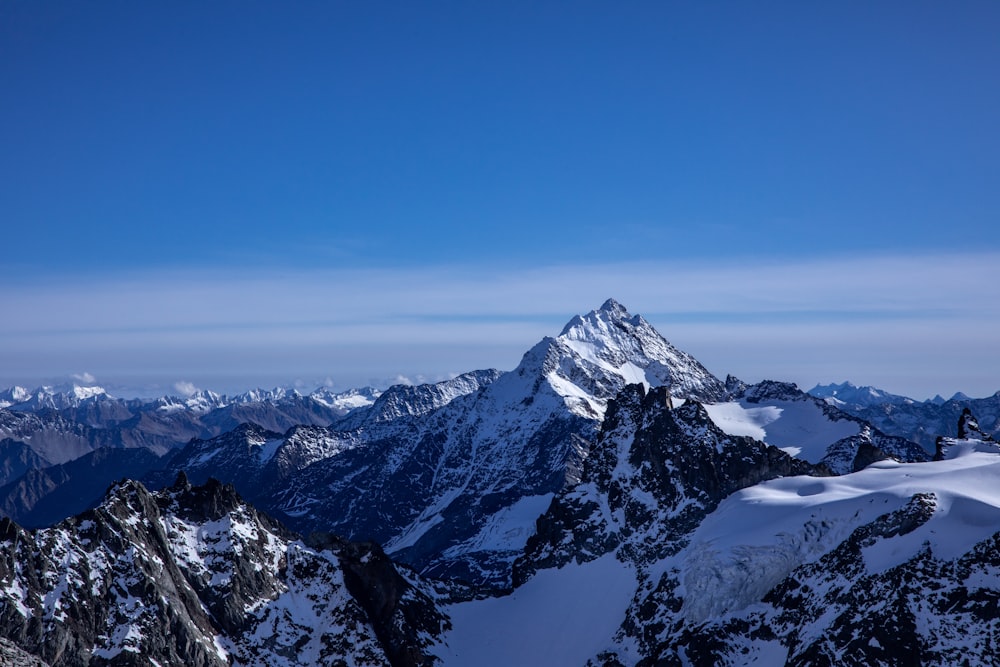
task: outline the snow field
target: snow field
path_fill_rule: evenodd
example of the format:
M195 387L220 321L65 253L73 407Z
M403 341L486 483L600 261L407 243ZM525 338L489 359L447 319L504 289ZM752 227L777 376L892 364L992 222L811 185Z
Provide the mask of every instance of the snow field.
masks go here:
M444 609L454 625L438 647L438 654L445 666L475 665L482 667L581 665L610 645L636 590L636 574L632 567L617 560L612 553L583 564L571 563L560 569L539 571L533 578L508 596L461 603Z

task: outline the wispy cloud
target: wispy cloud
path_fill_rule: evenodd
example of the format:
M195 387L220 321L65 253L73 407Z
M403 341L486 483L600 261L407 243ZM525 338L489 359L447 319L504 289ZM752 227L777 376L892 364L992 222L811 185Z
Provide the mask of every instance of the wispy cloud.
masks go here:
M84 373L71 374L71 379L84 384L93 384L96 382L96 378L93 374L86 372L82 372Z
M179 381L174 383L173 388L181 397L190 397L197 393L199 390L197 386L191 382L185 381Z
M59 285L28 286L0 293L0 311L8 315L0 333L0 366L10 375L55 373L84 366L100 372L184 376L243 373L292 378L309 369L318 377L440 375L491 365L508 368L542 335L554 335L572 314L591 310L611 295L651 321L672 341L700 357L717 373L821 380L890 381L893 388L923 391L937 378L940 388L973 391L1000 388L1000 362L993 361L1000 310L994 307L998 254L936 256L867 256L795 262L696 264L629 263L511 269L496 266L379 270L148 274Z

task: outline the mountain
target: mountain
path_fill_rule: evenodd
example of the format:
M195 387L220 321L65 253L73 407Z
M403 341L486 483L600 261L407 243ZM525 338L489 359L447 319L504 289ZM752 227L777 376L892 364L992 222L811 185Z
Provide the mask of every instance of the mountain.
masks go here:
M837 406L848 405L863 407L884 404L902 405L915 403L914 399L889 393L871 386L858 386L846 381L839 384L817 385L808 391L810 395L824 399L830 399L829 402Z
M701 525L692 540L695 558L687 563L703 563L702 571L753 573L781 564L758 603L737 608L727 599L728 613L693 628L674 647L693 648L686 654L693 663L745 664L747 655L763 655L786 664L921 664L926 665L995 664L999 653L993 639L998 628L995 610L1000 594L998 547L1000 543L1000 500L996 484L1000 470L1000 448L969 433L963 439L942 439L943 460L916 464L882 463L857 473L818 484L810 479L789 478L732 496L721 505L716 516ZM698 578L698 572L687 571L686 582ZM725 584L721 591L739 586L738 581Z
M0 408L0 485L16 479L30 470L67 462L100 448L120 448L124 446L121 433L116 430L98 429L65 418L55 413L45 412L38 414L26 413Z
M736 393L731 389L732 400L704 405L716 425L729 434L750 436L780 448L791 455L815 464L823 464L837 475L858 470L877 460L891 456L901 461L913 462L929 460L930 454L914 442L895 436L887 435L863 420L850 414L824 399L803 392L793 384L767 380L752 386L742 385Z
M662 390L647 392L638 386L627 388L613 404L577 485L557 494L515 566L515 588L509 595L444 605L452 623L435 650L445 665L560 664L657 665L912 665L995 664L1000 653L993 639L998 628L995 610L1000 600L1000 449L969 427L963 439L944 439L945 460L904 464L888 459L856 472L835 477L748 437L724 434L697 403L671 409Z
M1000 579L1000 449L986 420L963 408L930 451L846 411L852 404L811 396L789 383L719 380L612 299L531 348L512 372L476 371L436 384L394 387L328 424L299 424L284 430L249 421L173 451L165 469L114 484L96 508L47 528L27 530L7 519L0 521L0 638L0 654L29 664L254 665L332 664L453 665L913 665L996 664ZM127 451L117 444L26 474L0 488L0 502L33 504L26 517L64 506L70 494L92 494L104 463ZM9 469L28 466L35 450L12 438L4 443ZM71 424L60 413L0 411L9 419ZM277 394L246 399L251 406L302 401L301 395ZM219 407L171 409L200 421Z
M920 402L898 396L870 387L855 387L848 382L841 385L818 386L810 390L810 394L822 398L843 411L869 423L884 433L906 439L919 444L928 451L934 451L936 438L941 435L953 435L955 426L964 410L968 409L978 415L985 433L1000 437L1000 391L987 398L971 398L959 392L946 400L939 396L927 401Z
M49 667L47 663L21 649L15 644L6 639L0 638L0 663L6 667Z
M52 525L63 519L72 511L93 507L103 496L111 480L125 478L138 479L164 466L164 459L143 448L122 449L100 448L66 463L28 470L12 482L0 487L0 513L26 527L40 527Z
M337 392L322 387L307 395L281 388L251 390L231 397L206 390L200 390L183 397L167 396L151 399L123 399L113 397L100 387L71 385L41 387L30 391L19 386L0 391L0 407L21 413L52 415L97 429L118 429L124 433L123 440L137 446L164 446L168 448L183 444L192 437L212 437L249 421L271 428L283 430L299 424L328 425L354 410L370 406L381 392L370 387Z
M22 387L12 387L6 390L0 391L0 407L15 407L20 410L34 412L45 410L60 410L76 408L85 403L97 403L107 401L113 401L104 388L97 386L83 386L75 384L60 386L43 386L30 391Z
M387 391L369 409L359 410L329 428L296 428L280 441L258 433L256 445L225 438L189 444L171 464L168 475L184 469L196 480L212 469L269 512L301 531L325 529L356 539L378 541L392 556L430 576L456 578L503 588L510 585L510 567L534 529L534 522L558 490L575 482L609 402L627 383L640 382L647 386L669 385L671 394L681 399L719 400L727 393L724 385L692 357L672 346L642 316L633 316L618 302L609 299L600 309L572 318L557 337L544 339L526 353L518 367L509 373L483 372L443 383ZM286 453L304 450L311 454L288 463ZM260 471L249 474L241 467L253 459ZM240 461L232 470L218 462ZM261 453L253 458L248 447L259 447Z
M12 405L23 403L29 400L30 396L30 392L24 387L14 386L0 391L0 408L6 408Z
M208 438L231 431L242 424L251 423L282 432L301 424L328 425L359 409L371 406L381 393L369 388L336 393L322 388L307 396L281 389L252 391L230 398L206 390L185 398L166 397L150 400L112 398L102 388L73 386L66 388L44 387L31 391L15 387L0 393L0 420L0 486L15 483L29 473L69 463L100 450L121 450L121 469L115 470L114 457L104 456L101 466L90 466L91 502L113 481L123 476L140 474L134 463L139 457L152 462L196 438ZM59 479L68 479L63 472L54 470L25 481L24 486L53 491ZM30 516L30 502L14 514L32 525L39 518ZM80 503L69 503L60 518L85 509ZM125 451L132 449L146 450L148 456ZM33 491L23 499L38 497Z
M134 481L115 485L98 507L48 529L27 531L6 519L0 520L0 634L15 643L26 661L24 650L54 665L112 664L119 665L373 665L430 665L429 645L447 624L432 598L436 593L390 562L377 545L349 543L325 534L306 542L243 502L231 487L215 482L193 487L182 477L173 486L154 495Z
M473 392L497 379L501 374L494 370L470 372L442 382L417 386L399 385L388 388L368 407L360 408L346 416L331 429L309 425L293 427L285 432L271 431L252 422L242 424L231 431L208 440L193 440L175 455L168 468L148 478L154 485L167 483L182 470L191 480L204 481L211 477L220 475L237 482L245 496L259 502L288 485L290 476L313 464L359 446L374 432L380 437L404 433L414 419L434 411L460 396Z

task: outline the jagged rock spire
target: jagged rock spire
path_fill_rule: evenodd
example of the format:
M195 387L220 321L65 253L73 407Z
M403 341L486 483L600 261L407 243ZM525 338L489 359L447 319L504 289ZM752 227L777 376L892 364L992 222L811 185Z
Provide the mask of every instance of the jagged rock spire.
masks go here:
M958 424L958 439L967 439L990 440L991 438L982 432L977 419L972 413L969 408L965 408L960 417Z

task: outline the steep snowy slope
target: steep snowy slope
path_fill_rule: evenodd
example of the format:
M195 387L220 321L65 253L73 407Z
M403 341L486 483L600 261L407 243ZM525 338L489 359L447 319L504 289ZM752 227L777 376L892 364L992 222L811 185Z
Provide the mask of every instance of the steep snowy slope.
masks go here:
M619 302L609 299L600 309L572 319L554 341L546 340L549 358L559 360L546 368L548 381L567 402L585 416L595 413L602 414L608 400L613 397L627 384L642 383L646 388L667 385L675 397L707 401L717 400L727 393L723 384L690 355L677 349L639 315L631 316Z

